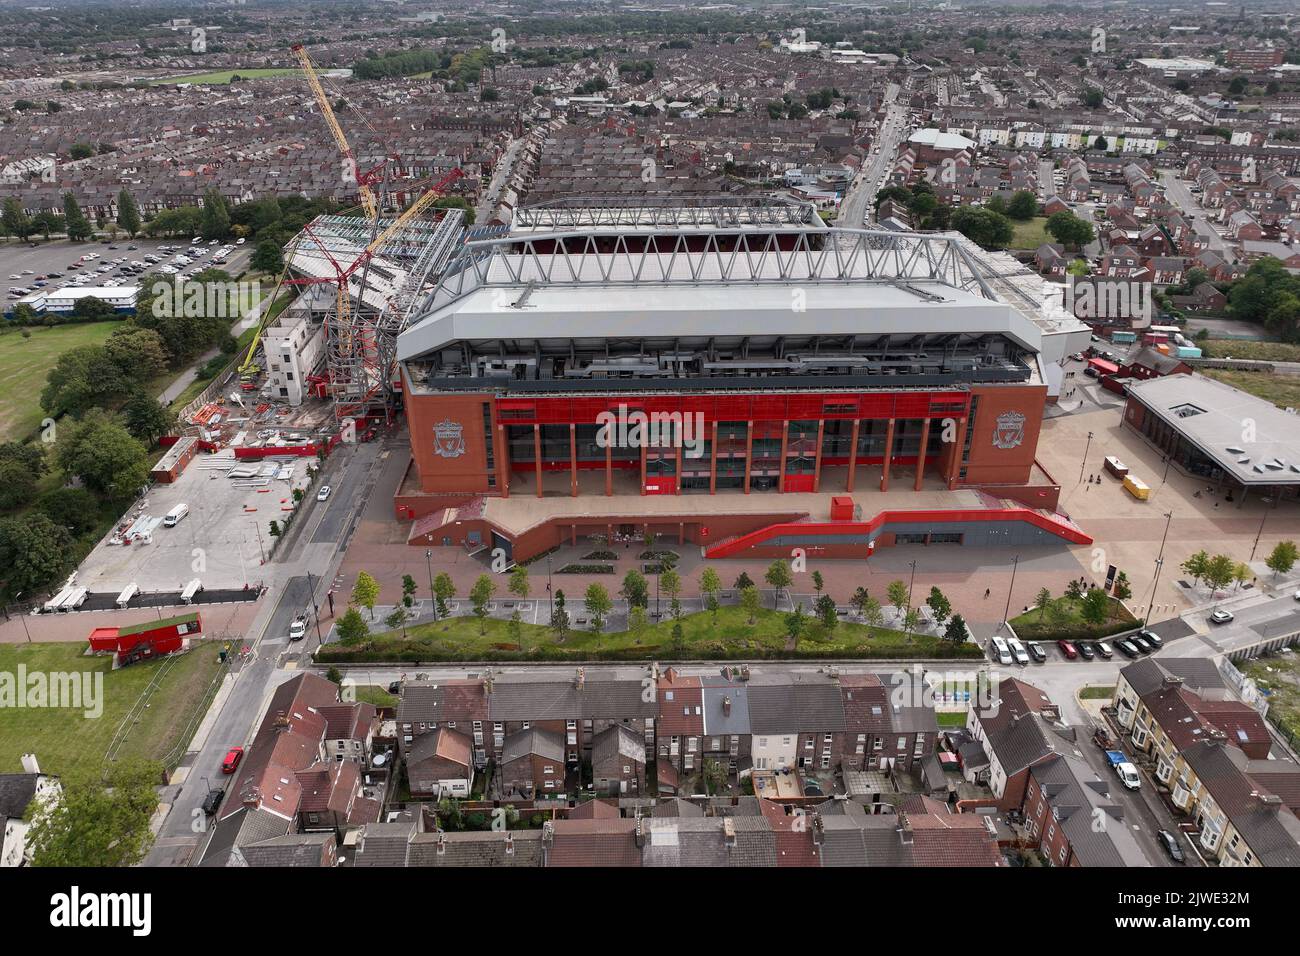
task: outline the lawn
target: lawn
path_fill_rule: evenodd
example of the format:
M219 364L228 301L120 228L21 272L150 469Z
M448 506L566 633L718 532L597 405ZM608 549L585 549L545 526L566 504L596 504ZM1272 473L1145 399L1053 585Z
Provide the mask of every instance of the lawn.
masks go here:
M1014 618L1010 622L1018 637L1025 640L1098 639L1135 626L1138 622L1119 601L1111 600L1109 604L1109 615L1107 621L1099 626L1086 623L1081 615L1082 601L1066 596L1061 596L1052 600L1052 606L1060 612L1057 616L1050 607L1045 613L1036 607Z
M1210 339L1198 343L1206 357L1269 361L1300 362L1300 344L1246 340L1222 340Z
M766 609L759 611L752 626L740 607L721 607L715 621L708 611L682 617L682 647L674 646L671 620L647 627L638 636L629 632L595 633L589 629L570 631L562 642L550 628L522 623L523 648L511 642L505 620L486 619L482 635L476 618L459 617L409 628L404 639L400 631L375 634L365 643L351 647L331 644L316 654L319 662L411 661L519 659L572 660L601 659L628 660L664 659L743 659L789 657L901 658L982 657L982 651L974 644L957 645L929 635L907 635L899 631L842 621L831 632L810 618L797 650L789 646L785 631L785 614Z
M1079 698L1083 700L1110 700L1114 698L1115 686L1089 686L1081 689L1079 693Z
M1300 407L1300 377L1281 375L1265 372L1254 372L1214 369L1204 369L1203 374L1248 393L1271 402L1281 408Z
M1012 220L1013 232L1013 239L1009 248L1024 250L1034 250L1044 243L1049 243L1054 241L1045 229L1046 217L1037 217L1024 222Z
M87 719L82 709L35 709L0 707L0 773L21 770L20 755L33 751L45 772L66 773L75 770L91 770L100 765L122 722L156 674L165 664L167 668L147 707L118 750L118 758L137 757L162 760L178 748L184 736L192 735L197 726L196 717L207 707L208 693L220 668L215 645L203 644L178 657L134 665L111 672L108 656L84 656L84 642L0 645L0 673L16 675L19 664L24 665L29 676L35 672L103 672L102 715Z
M1292 654L1265 657L1246 662L1240 669L1246 676L1252 679L1269 704L1268 718L1288 734L1293 743L1300 737L1300 658Z
M244 80L293 75L298 74L299 70L292 68L252 68L212 72L201 74L175 76L151 80L149 85L161 85L183 83L206 85L221 84L229 84L232 77L237 75Z
M18 329L13 328L0 335L0 440L16 440L26 438L37 430L44 417L39 401L47 373L62 353L77 346L102 344L119 324L116 320L101 322L32 328L30 337L24 338Z
M373 685L358 685L355 689L355 701L369 703L377 707L394 707L398 704L400 699L395 695L391 694L384 688Z

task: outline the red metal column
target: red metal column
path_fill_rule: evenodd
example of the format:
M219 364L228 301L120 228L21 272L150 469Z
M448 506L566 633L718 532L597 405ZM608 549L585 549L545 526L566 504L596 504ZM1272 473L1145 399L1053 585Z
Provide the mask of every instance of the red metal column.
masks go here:
M497 452L497 466L498 474L497 481L502 497L508 498L510 494L510 450L507 441L506 427L502 424L498 424L496 448Z
M570 443L571 489L571 496L576 497L578 494L578 479L576 449L576 424L570 423Z
M928 438L931 423L929 417L923 420L923 425L915 478L914 487L915 492L921 490L923 472L925 464Z
M675 468L676 474L675 489L674 494L681 495L683 454L681 441L679 440L676 446L676 463Z
M958 480L966 433L968 425L968 419L964 417L959 419L954 445L952 449L947 478L948 485L950 490L954 489Z
M710 462L710 495L716 494L717 464L718 422L715 420L712 425L711 451Z
M888 421L883 463L881 482L881 491L883 492L888 490L894 433L895 427L895 419L891 417Z
M785 478L786 457L788 449L788 430L789 420L783 420L780 453L778 464L778 492L784 492Z
M542 460L541 447L540 424L534 424L534 444L536 488L536 496L539 498L543 497L542 476Z
M647 472L646 468L647 462L647 448L646 444L643 440L640 444L640 495L646 495L646 478Z
M612 496L612 441L606 442L605 471L605 496Z
M753 420L748 420L747 425L746 450L744 477L744 493L749 494L751 490L750 488L752 465L752 456L753 430L754 424Z
M851 493L854 489L854 485L857 453L859 438L860 420L854 419L852 427L848 471L848 475L846 485L846 491Z
M825 420L823 419L818 421L817 444L815 452L815 464L813 488L814 493L819 492L821 463Z

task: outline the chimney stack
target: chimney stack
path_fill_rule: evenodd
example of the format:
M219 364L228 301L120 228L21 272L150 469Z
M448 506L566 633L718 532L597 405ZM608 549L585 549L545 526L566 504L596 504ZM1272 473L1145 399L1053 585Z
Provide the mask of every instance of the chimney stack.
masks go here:
M577 674L575 683L578 690L583 690L585 685L585 668L579 667L577 670Z
M543 823L542 832L542 840L544 847L548 848L553 844L554 830L554 822L549 820Z
M1279 796L1269 793L1259 793L1258 797L1260 804L1274 815L1278 814L1282 805L1282 801Z
M643 818L638 818L636 822L635 833L635 843L638 848L644 847L645 843L645 822Z
M445 832L439 830L436 845L436 852L438 856L445 855L446 847Z
M505 835L505 852L507 856L513 856L515 852L515 849L513 841L513 835L511 832L507 831Z
M730 696L724 696L722 703L723 715L731 715L732 703Z
M901 822L898 830L902 846L910 846L913 842L913 830L905 815L900 815Z
M813 820L812 831L812 837L814 846L821 846L823 839L824 826L821 815L813 811L812 816Z
M729 817L724 818L723 828L724 844L728 849L733 849L736 845L736 833L734 823L734 818Z
M21 764L25 773L37 775L41 773L37 758L34 753L26 753L21 756Z
M284 711L278 711L273 722L273 726L277 732L289 729L292 724Z
M1171 675L1166 675L1163 679L1163 686L1166 688L1176 688L1181 686L1184 682L1182 677Z
M489 669L485 674L482 684L485 696L490 696L492 692L494 679L491 671Z

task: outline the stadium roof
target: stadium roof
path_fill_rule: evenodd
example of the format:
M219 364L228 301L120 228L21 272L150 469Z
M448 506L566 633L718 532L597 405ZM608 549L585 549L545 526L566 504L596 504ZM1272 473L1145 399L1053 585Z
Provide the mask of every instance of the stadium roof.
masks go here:
M461 258L449 266L427 312L413 318L398 340L398 360L409 360L464 339L574 338L755 335L869 335L937 332L1004 335L1029 352L1040 351L1041 327L994 292L961 237L849 230L770 229L761 233L733 230L691 236L678 232L638 236L633 243L619 230L533 235L468 244Z
M702 230L802 226L822 230L826 228L813 203L781 197L722 195L718 196L575 197L520 207L515 213L509 230L512 235L594 228L615 228L627 232L678 230Z

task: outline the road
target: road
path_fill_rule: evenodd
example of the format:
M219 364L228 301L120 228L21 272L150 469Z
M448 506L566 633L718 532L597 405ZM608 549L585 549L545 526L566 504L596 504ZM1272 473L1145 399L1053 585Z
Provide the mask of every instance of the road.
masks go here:
M160 799L171 806L144 865L153 866L185 866L197 862L195 852L206 838L208 821L199 809L209 787L222 787L229 781L220 771L221 760L230 747L249 743L275 687L301 670L317 641L314 621L303 643L289 644L288 628L295 616L311 608L311 583L321 604L341 558L344 535L363 506L383 449L378 443L341 447L327 462L324 480L336 489L326 504L317 504L267 567L268 592L245 641L250 653L236 660L192 745L198 748L186 754L176 772L177 784L164 788ZM333 537L321 533L322 526L334 529ZM214 653L210 644L198 652Z
M496 163L491 180L476 209L476 222L484 223L497 216L504 191L518 159L518 155L527 141L527 137L517 137L510 143L501 159Z
M1236 255L1234 250L1213 227L1209 222L1206 211L1199 203L1185 181L1180 178L1175 171L1162 168L1159 172L1160 180L1168 199L1181 209L1186 217L1193 222L1195 230L1207 234L1210 238L1209 249L1228 262L1236 262Z
M866 223L882 180L892 165L898 146L910 132L907 121L908 109L895 101L901 89L895 84L890 84L885 94L886 114L869 160L854 178L840 204L836 224L845 228L862 228Z

